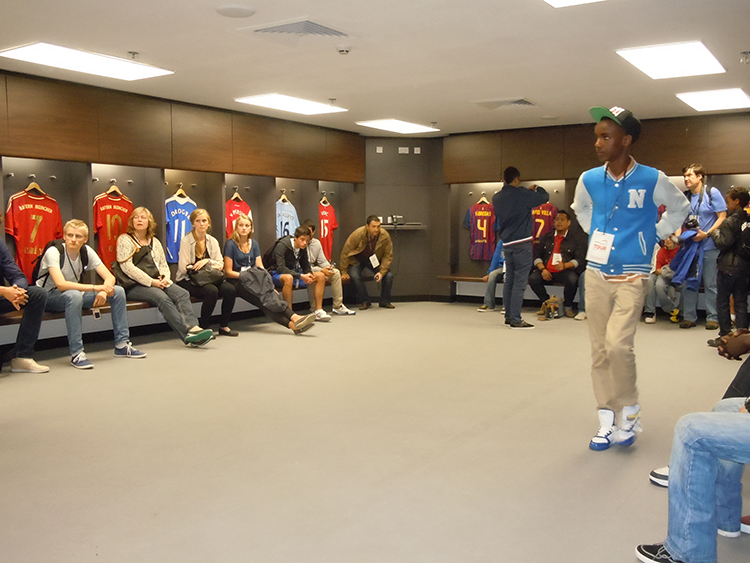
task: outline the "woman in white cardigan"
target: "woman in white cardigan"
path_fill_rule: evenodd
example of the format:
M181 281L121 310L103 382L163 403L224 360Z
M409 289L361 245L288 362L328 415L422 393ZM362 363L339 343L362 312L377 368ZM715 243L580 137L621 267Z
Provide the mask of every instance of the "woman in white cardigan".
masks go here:
M196 346L206 345L212 338L213 334L211 330L201 328L193 311L189 293L171 281L169 269L162 245L155 237L156 224L151 212L146 207L137 207L128 219L127 231L117 238L117 260L123 273L136 283L125 291L128 300L143 301L156 306L171 328L178 333L183 342Z
M192 296L202 300L201 314L200 318L201 326L210 327L212 314L219 297L222 298L219 335L228 336L238 336L238 333L228 326L236 298L236 291L234 286L225 280L200 286L193 284L189 278L188 269L196 271L209 266L215 270L224 271L224 262L220 247L217 239L210 235L211 223L210 214L204 209L198 208L191 213L190 218L193 228L181 241L178 259L178 265L176 280L179 285L188 291Z

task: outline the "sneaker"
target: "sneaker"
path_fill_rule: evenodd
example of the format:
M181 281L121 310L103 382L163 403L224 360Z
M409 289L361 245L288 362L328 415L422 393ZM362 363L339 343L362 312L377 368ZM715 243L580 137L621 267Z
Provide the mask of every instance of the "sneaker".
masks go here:
M115 347L114 353L115 357L128 358L137 358L135 359L145 358L147 354L138 350L132 346L132 345L128 340L123 347Z
M494 311L494 308L488 307L488 306L483 304L478 308L477 309L478 312L489 312Z
M317 321L324 322L328 322L331 320L331 316L325 311L323 309L319 309L314 312L316 322Z
M199 328L189 332L184 341L188 344L195 344L199 346L203 346L213 338L213 331L209 329L201 329Z
M742 533L749 534L750 534L750 515L748 515L741 518L741 525L740 529Z
M366 310L370 308L372 306L370 302L364 302L360 305L359 309L362 310Z
M723 530L719 528L716 533L721 536L729 538L733 538L740 537L741 533L741 531L740 530L734 531L729 531Z
M608 409L599 409L598 414L600 426L596 434L590 441L589 448L595 451L602 451L608 449L614 442L614 436L617 430L615 423L615 416L614 412Z
M510 325L512 321L511 320L510 318L505 318L504 323L506 325Z
M691 328L696 327L696 323L693 322L686 319L685 319L680 322L679 327L682 329L687 329Z
M332 308L332 312L338 315L355 315L356 311L351 310L347 308L343 303L340 308Z
M516 330L522 330L535 329L534 325L522 320L520 321L515 321L511 320L509 324L510 328Z
M684 563L672 557L672 556L661 543L652 545L638 545L635 552L636 557L641 561L645 563L655 562L658 563Z
M197 348L202 347L209 343L211 341L215 339L215 337L212 333L209 337L199 340L194 340L191 342L187 342L186 340L186 345L192 348Z
M581 321L586 320L587 316L585 311L579 311L579 313L574 317L574 321L575 320Z
M680 322L680 318L679 317L680 313L679 309L675 308L670 314L670 320L671 322L676 324Z
M649 477L650 482L658 486L668 488L669 465L664 467L655 469L650 472Z
M575 318L576 315L574 311L570 309L566 309L564 315L568 318Z
M718 330L719 326L718 322L714 321L707 321L705 325L705 329L708 330Z
M655 313L646 313L645 318L645 323L648 324L655 324L656 320Z
M395 307L392 303L388 302L381 302L383 303L379 303L379 307L382 308L391 309L395 309Z
M316 314L312 313L302 317L302 318L295 322L295 328L293 331L295 335L299 335L311 329L314 325L316 318Z
M32 358L13 358L11 361L11 367L10 371L13 373L45 373L49 372L49 368L50 367L38 364Z
M93 369L94 365L87 359L85 353L82 351L76 355L71 358L71 365L78 369Z
M640 416L640 409L639 405L636 405L623 408L620 424L615 435L615 441L618 445L627 446L632 445L635 441L637 434L642 431L639 418Z

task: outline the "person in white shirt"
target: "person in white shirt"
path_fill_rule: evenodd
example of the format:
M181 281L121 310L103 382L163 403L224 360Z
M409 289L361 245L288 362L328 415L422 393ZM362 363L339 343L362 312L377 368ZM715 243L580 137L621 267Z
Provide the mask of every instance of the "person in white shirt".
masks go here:
M335 266L328 261L324 254L321 242L314 237L316 230L316 226L314 222L308 219L302 224L310 230L311 236L307 246L308 256L309 262L313 272L322 272L325 276L326 285L330 285L331 289L333 304L332 312L339 315L353 315L357 313L349 309L343 304L343 291L341 281L341 273ZM311 309L315 310L315 297L314 290L308 286L309 300Z

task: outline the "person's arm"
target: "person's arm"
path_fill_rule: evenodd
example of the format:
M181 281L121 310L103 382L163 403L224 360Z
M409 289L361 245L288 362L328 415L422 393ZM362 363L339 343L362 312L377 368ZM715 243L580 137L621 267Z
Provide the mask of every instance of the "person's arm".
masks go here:
M223 266L225 277L229 279L239 279L239 272L234 270L234 264L235 256L234 247L238 247L236 243L233 239L228 239L225 245L224 252L224 266Z
M593 202L584 183L582 174L579 178L575 191L574 200L571 208L575 213L579 224L584 232L590 234L593 208Z
M274 248L274 252L276 264L276 270L281 274L287 274L297 279L300 279L300 273L287 268L286 257L287 252L291 252L283 242L279 241Z
M176 275L176 281L188 279L187 270L187 265L192 265L195 261L195 239L189 232L181 241L178 256L178 265Z
M345 242L341 252L340 265L339 263L342 279L345 280L349 278L348 270L353 262L350 258L350 256L355 245L355 234L358 230L354 230L349 236Z
M733 216L726 221L722 221L722 225L717 229L710 229L707 234L709 235L718 249L723 250L730 248L734 245L736 238L736 228L738 225Z
M19 288L26 289L29 285L26 277L15 262L4 242L0 239L0 268L3 272L3 276L11 286L15 285Z
M173 283L171 280L171 273L166 257L163 246L158 239L154 237L152 240L152 255L154 262L158 269L162 277L162 281L165 283L165 287L169 286Z
M529 200L528 204L532 209L541 205L549 201L549 194L543 187L533 184L527 189L526 193L528 194Z
M213 268L218 270L222 270L224 266L224 262L220 247L216 238L211 235L207 235L206 240L209 258L211 264Z
M657 208L662 205L665 205L666 209L656 226L657 234L660 241L679 230L690 211L690 203L683 193L669 180L663 172L659 171L653 197L654 202Z
M393 260L393 246L391 236L383 231L386 236L383 246L383 256L381 261L380 259L380 264L379 273L383 276L389 271L391 264Z

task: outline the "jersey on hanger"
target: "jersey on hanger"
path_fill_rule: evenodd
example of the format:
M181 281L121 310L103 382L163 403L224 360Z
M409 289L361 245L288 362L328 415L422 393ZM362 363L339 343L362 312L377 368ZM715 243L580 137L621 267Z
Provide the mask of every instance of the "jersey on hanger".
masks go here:
M9 200L5 218L5 232L14 238L16 247L15 260L21 270L31 283L33 263L37 256L41 255L47 242L63 237L63 226L58 204L50 195L33 195L25 190L13 195Z
M548 202L532 209L533 229L533 247L535 248L541 237L553 228L555 218L557 214L558 210L555 206Z
M109 194L105 192L96 196L93 203L94 230L98 239L98 245L97 252L103 263L109 268L112 262L116 260L116 249L118 236L127 231L127 223L134 207L130 199L123 195Z
M293 235L296 228L300 226L295 206L289 202L278 200L276 203L276 234L277 238L288 235Z
M495 216L493 204L477 203L471 206L467 211L463 224L464 228L470 229L470 258L473 260L491 260L494 253L496 236L494 228L495 226Z
M331 261L331 257L333 241L333 232L338 226L335 211L332 205L328 204L319 203L319 222L320 224L318 233L323 252L327 260Z
M167 261L171 263L177 263L179 254L180 243L185 234L191 230L192 226L189 219L190 214L197 208L197 204L187 196L180 196L174 195L165 201L166 215Z
M252 214L249 206L244 200L229 199L225 204L225 218L226 239L228 240L231 236L234 230L239 214L246 214L252 221Z

